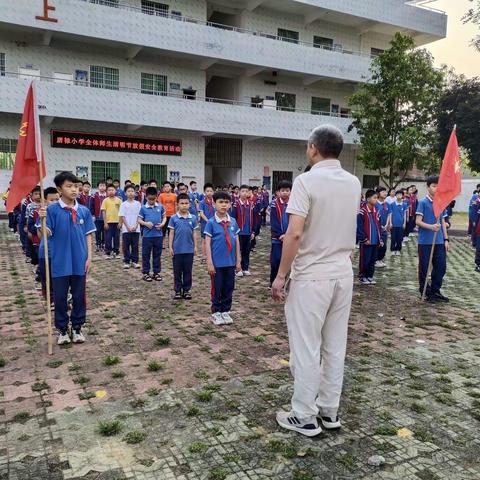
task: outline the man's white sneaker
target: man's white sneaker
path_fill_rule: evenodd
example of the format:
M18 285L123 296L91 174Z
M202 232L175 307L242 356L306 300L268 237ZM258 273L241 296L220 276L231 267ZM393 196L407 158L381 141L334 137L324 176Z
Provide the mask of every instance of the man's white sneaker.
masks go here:
M223 317L222 313L218 312L215 313L211 315L212 322L216 325L222 325L225 323Z
M245 270L247 271L243 271L243 276L250 276L252 275L249 270Z
M85 337L82 332L77 332L73 331L72 339L73 343L84 343L85 341Z
M240 271L236 273L236 277L242 277L244 276L244 272L242 271Z
M132 263L132 265L134 269L138 269L141 268L140 264L136 263Z
M71 340L68 334L68 333L63 334L59 332L58 334L57 343L59 345L63 345L71 343Z
M367 278L367 282L368 281L370 285L374 285L377 284L376 280L373 278Z
M129 269L130 268L130 264L126 264L126 262L123 267L123 269Z
M307 419L299 419L293 412L289 412L279 411L276 416L277 423L283 428L288 430L295 431L301 434L309 437L313 437L321 433L323 431L319 425L316 417L311 417Z
M230 312L223 312L222 315L223 322L226 324L232 324L233 322L233 320L231 316L230 317Z
M370 285L370 281L369 283L368 279L364 278L360 278L360 281L359 279L360 284L365 285Z
M339 418L337 415L335 418L323 416L319 416L320 422L321 420L322 425L325 429L332 430L341 428L341 423Z
M382 261L378 261L375 263L375 267L378 268L383 268L387 265Z

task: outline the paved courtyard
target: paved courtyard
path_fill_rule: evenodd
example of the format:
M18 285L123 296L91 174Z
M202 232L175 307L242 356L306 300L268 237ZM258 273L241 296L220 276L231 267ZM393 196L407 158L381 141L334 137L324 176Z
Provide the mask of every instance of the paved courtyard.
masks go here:
M252 277L239 279L234 299L234 325L215 328L209 321L209 279L204 266L196 259L193 301L173 304L171 260L163 253L164 282L146 285L137 271L124 271L120 260L108 262L96 255L88 286L89 315L86 344L54 349L54 356L47 356L45 311L35 287L30 265L26 264L18 243L1 222L0 233L0 480L128 480L379 479L426 480L480 479L480 318L479 275L473 271L473 252L466 239L453 239L445 292L453 300L450 305L424 305L417 298L415 241L409 242L401 258L388 258L388 268L378 273L378 286L355 286L343 400L340 413L345 427L340 432L325 432L313 440L278 429L274 418L276 410L288 406L292 384L288 368L288 345L282 305L272 303L267 287L269 243L266 231L252 260Z

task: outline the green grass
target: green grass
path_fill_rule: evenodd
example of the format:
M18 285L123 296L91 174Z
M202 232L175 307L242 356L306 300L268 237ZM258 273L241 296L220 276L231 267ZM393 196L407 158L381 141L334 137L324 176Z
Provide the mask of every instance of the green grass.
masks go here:
M159 395L160 391L158 388L153 387L146 391L148 396L155 396Z
M90 382L90 378L85 376L81 376L75 379L74 378L74 383L82 385L82 386L85 385Z
M397 433L397 428L391 425L385 425L378 427L374 430L374 434L379 435L387 436L396 435Z
M140 443L146 439L147 435L147 433L142 431L131 431L124 436L123 441L124 441L128 444L136 444Z
M133 408L142 408L147 402L148 401L142 398L138 398L136 399L131 401L130 404Z
M34 383L31 388L32 390L37 392L48 389L50 388L48 384L44 381L40 381L35 383Z
M280 440L275 439L269 441L266 448L268 452L281 454L284 458L293 458L297 455L297 451L294 445Z
M58 360L55 360L47 362L47 367L52 368L56 368L60 367L63 363L62 361Z
M114 372L113 370L111 374L112 378L121 378L125 377L126 373L120 370L115 370Z
M13 417L13 421L17 423L24 423L30 419L30 413L28 412L23 411L18 413Z
M191 406L187 412L186 413L187 416L190 417L198 416L201 412L201 410L196 406Z
M109 366L111 366L119 364L121 361L119 357L118 356L108 355L103 359L103 361L104 365Z
M4 358L0 357L0 368L1 368L5 367L6 364L6 360Z
M68 367L69 371L72 372L79 372L77 371L81 370L81 366L78 364L74 363Z
M198 401L203 403L207 403L211 401L213 396L213 392L209 390L203 390L195 393L195 396Z
M197 453L201 453L199 454L205 453L208 449L208 445L205 444L201 442L193 442L188 448L189 452L194 454Z
M153 360L148 363L147 369L152 372L156 372L162 369L163 367L163 365L159 362L157 360Z
M255 336L254 339L255 342L262 343L266 341L266 337L262 335L257 335L259 336Z
M418 413L425 413L427 410L426 404L425 406L424 404L417 402L415 402L411 404L410 409L415 412Z
M208 480L225 480L228 475L228 471L221 467L215 467L209 471L208 477Z
M155 344L158 346L168 346L171 342L171 341L170 337L161 335L157 335L155 338Z
M97 430L100 435L105 436L113 436L119 434L123 428L123 424L118 420L111 420L109 421L99 421L97 425Z
M82 400L88 400L96 397L96 396L94 392L86 392L84 393L80 393L79 395L79 399Z
M433 435L428 431L421 429L415 429L413 433L415 438L422 442L429 442L429 443L433 442Z
M353 471L355 468L355 459L351 454L347 453L342 455L338 455L336 458L337 462L344 466L344 467L350 471Z

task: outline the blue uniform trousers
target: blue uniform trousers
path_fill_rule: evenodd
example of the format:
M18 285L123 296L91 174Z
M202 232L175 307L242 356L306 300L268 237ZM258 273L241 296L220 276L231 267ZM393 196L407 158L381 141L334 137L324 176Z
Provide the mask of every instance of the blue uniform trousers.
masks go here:
M52 278L55 308L55 327L62 332L66 332L70 319L73 329L81 328L86 320L86 276L72 275L74 276L65 276ZM67 299L69 288L72 295L72 309L69 320Z
M235 267L216 267L216 274L211 275L212 291L211 289L212 307L212 313L221 312L230 312L232 304L233 293L235 286Z
M359 248L360 252L359 259L359 278L373 278L375 269L375 263L377 259L379 245L370 245L360 244Z
M404 228L402 227L392 227L391 236L391 251L401 251L402 249L402 245L404 234Z
M193 253L187 253L185 254L174 254L173 259L174 283L174 288L176 293L187 292L191 291L192 285L192 279L193 261L194 257Z
M123 244L124 264L131 264L129 262L138 263L139 259L139 241L140 233L134 232L127 232L122 234Z
M283 244L281 243L272 243L271 248L270 262L271 266L270 279L270 285L273 283L278 273L279 268L282 254Z
M96 245L99 249L105 245L104 221L102 217L102 219L96 219L95 222L96 230L95 235L95 239Z
M108 223L108 228L105 233L105 251L106 255L110 255L112 253L119 254L120 241L118 223Z
M447 260L445 245L436 245L434 251L432 265L432 272L430 282L427 278L427 295L430 295L439 292L442 286L444 276L446 272ZM418 245L419 267L418 273L419 277L419 289L420 293L423 293L423 289L426 281L428 266L432 245Z
M150 273L150 261L152 257L153 274L161 272L161 257L163 242L163 237L159 236L160 237L143 237L142 244L142 271L144 275Z
M241 256L241 268L243 272L249 270L249 265L251 245L251 235L239 235L239 239Z

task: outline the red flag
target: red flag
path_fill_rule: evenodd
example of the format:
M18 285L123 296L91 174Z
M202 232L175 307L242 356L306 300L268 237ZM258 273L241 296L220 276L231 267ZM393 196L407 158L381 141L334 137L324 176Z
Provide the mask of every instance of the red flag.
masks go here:
M456 127L453 128L443 162L436 192L433 202L434 213L437 219L448 206L461 192L461 168L457 138L456 133Z
M36 107L34 82L32 81L28 91L21 123L12 178L6 204L6 208L7 212L11 212L21 201L40 181L45 175L45 166L41 141L38 112Z

